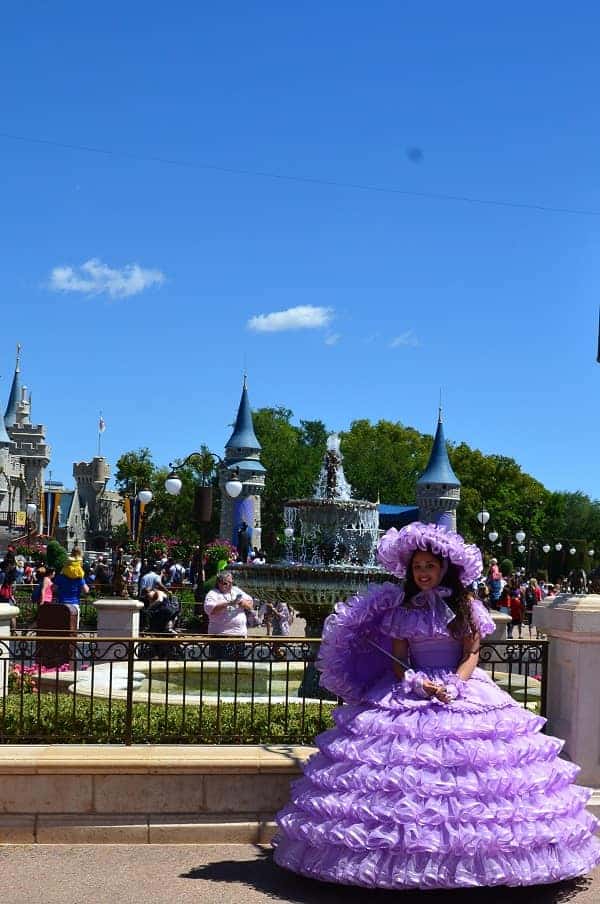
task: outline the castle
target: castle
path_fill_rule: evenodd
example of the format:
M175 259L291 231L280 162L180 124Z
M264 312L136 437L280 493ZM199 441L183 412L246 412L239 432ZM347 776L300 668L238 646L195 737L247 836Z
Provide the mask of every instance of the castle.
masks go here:
M266 471L259 458L261 447L255 433L245 377L242 394L232 434L225 447L225 458L219 473L219 480L222 502L221 507L220 536L229 539L236 545L241 522L245 521L250 529L251 545L260 548L261 544L261 495L264 490ZM416 484L416 505L398 505L378 504L380 530L394 526L398 528L417 520L442 524L456 531L456 511L460 501L460 483L450 464L443 427L442 412L440 407L435 436L427 466ZM224 489L232 468L237 468L243 488L240 496L235 499L230 499Z
M73 472L77 488L66 491L62 484L45 478L51 459L51 449L46 440L46 427L32 422L32 396L27 387L21 384L21 346L18 344L14 374L4 417L0 417L0 549L5 550L9 543L23 543L36 536L52 536L69 548L78 545L84 548L103 548L113 527L125 520L119 493L105 489L111 474L108 462L99 455L90 462L74 463Z
M21 347L17 346L16 364L4 418L0 418L0 549L5 549L9 542L22 542L35 535L52 536L69 549L76 545L84 549L102 550L106 547L113 528L126 520L119 492L107 489L110 473L109 462L99 454L90 460L73 464L74 489L65 489L62 484L45 478L51 458L51 449L46 440L45 425L32 423L31 393L21 382ZM225 455L219 473L222 502L219 534L236 544L242 522L247 523L251 546L261 547L261 497L265 484L266 470L260 461L261 447L255 433L245 377L233 431L225 446ZM456 530L456 510L460 500L460 484L449 462L440 409L435 437L427 467L417 482L416 506L379 505L380 527L397 526L416 520L441 521ZM225 487L233 469L242 483L242 493L234 500L227 495Z

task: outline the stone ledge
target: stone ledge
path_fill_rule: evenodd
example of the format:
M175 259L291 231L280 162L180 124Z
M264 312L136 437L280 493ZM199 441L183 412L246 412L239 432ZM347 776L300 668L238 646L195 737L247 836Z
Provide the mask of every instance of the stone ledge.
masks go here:
M0 745L0 775L63 774L156 774L208 773L212 774L275 773L286 775L296 775L314 751L313 747L286 745L151 745L125 747L121 745Z
M195 821L190 816L182 817L170 815L134 815L110 814L105 815L58 814L31 816L0 816L0 844L150 844L269 844L277 828L270 815L255 815L241 819L233 817L224 818L219 814L206 814Z

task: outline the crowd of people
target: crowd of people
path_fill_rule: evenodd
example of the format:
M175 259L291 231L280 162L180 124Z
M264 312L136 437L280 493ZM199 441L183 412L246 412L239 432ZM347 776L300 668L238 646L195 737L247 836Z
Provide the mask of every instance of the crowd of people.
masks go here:
M510 616L511 620L507 627L507 634L509 639L516 635L521 638L525 627L530 638L532 635L534 607L545 599L562 592L578 592L573 575L559 579L553 584L542 578L527 577L525 572L518 571L508 577L502 576L497 559L492 558L485 578L478 583L476 590L478 598L491 610L499 611Z

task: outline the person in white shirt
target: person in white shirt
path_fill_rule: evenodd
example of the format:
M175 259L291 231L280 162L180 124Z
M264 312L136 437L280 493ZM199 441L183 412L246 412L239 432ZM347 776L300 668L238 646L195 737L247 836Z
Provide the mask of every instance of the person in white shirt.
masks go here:
M233 584L233 574L228 571L223 571L218 574L215 588L207 593L204 603L204 610L209 618L208 633L212 635L247 638L247 623L246 612L252 611L254 607L253 599L238 587ZM211 648L212 653L218 658L231 658L237 649L242 649L242 645L213 644Z

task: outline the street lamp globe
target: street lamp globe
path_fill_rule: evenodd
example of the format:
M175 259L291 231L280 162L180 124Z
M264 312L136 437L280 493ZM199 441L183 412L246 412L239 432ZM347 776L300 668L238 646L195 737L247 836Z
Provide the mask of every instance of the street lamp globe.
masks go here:
M519 544L522 544L525 539L526 535L526 533L522 530L520 530L515 533L515 538Z
M488 522L490 518L490 513L483 509L477 513L477 518L480 524L484 527Z
M562 543L558 542L555 545L555 549L558 553L559 552L562 550Z
M164 485L166 492L170 495L176 496L180 494L182 487L182 482L175 472L172 472L166 479Z
M519 544L517 548L520 553L522 553L524 552L526 548L523 544Z
M591 558L592 557L595 555L595 549L592 548L588 550L588 554Z
M569 552L572 555L574 555L576 552L577 551L575 547L570 547Z
M225 482L225 489L229 497L233 498L237 498L242 491L243 487L242 483L237 476Z
M491 543L495 543L499 536L497 532L495 531L490 531L488 535L489 539Z
M294 536L294 532L293 528L288 526L284 530L284 534L286 538L290 539Z
M546 543L542 546L543 552L547 554L550 550L550 545Z
M151 502L153 497L153 493L148 489L143 489L138 492L137 496L138 500L141 504L146 505Z

